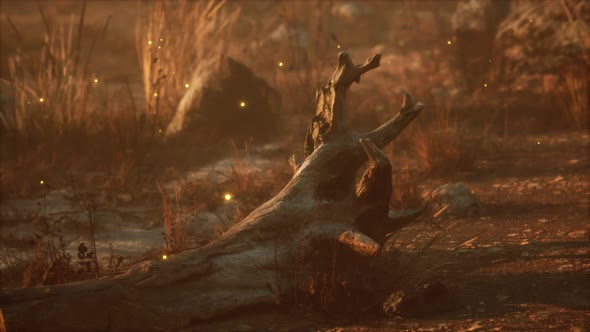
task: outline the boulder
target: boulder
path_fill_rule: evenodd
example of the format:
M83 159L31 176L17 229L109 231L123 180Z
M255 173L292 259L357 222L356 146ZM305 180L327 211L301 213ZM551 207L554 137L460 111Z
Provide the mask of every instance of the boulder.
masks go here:
M555 74L560 75L566 71L572 71L587 78L590 66L590 5L588 1L573 0L569 1L554 1L524 2L518 6L514 6L509 15L502 21L497 30L494 41L494 59L498 59L494 64L494 71L498 79L506 83L506 90L527 91L541 93L549 92L557 84Z
M462 183L455 183L453 184L445 184L435 189L430 195L428 199L428 208L432 215L436 214L440 212L446 216L453 217L464 217L476 215L481 212L482 205L478 198Z
M201 137L205 135L216 138L252 138L260 140L266 139L276 131L280 100L279 93L244 64L230 57L223 56L201 64L195 70L193 77L185 95L181 100L174 116L167 128L166 137L180 136L184 139L197 135Z

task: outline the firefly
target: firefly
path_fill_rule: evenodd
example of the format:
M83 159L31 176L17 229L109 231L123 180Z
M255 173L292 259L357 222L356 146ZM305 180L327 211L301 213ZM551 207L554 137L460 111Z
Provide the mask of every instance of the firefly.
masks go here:
M162 131L162 129L158 129L158 132L161 133Z
M537 141L537 145L540 145L540 141Z
M226 201L230 201L232 199L232 195L228 193L227 192L224 196L224 198Z
M487 88L487 83L484 83L484 88Z
M243 101L241 102L240 103L240 107L244 108L246 105L247 104Z
M158 49L161 49L161 46L158 46Z
M337 45L337 48L340 49L342 47L339 45Z
M152 45L152 41L151 40L147 42L149 43L147 44Z
M163 42L163 38L160 38L160 42Z
M451 40L448 40L447 43L449 45L453 44L452 43Z
M40 180L40 184L43 185L44 184L44 180Z
M43 103L44 102L44 98L40 98L39 101L39 102Z
M283 67L284 63L283 65L283 62L279 62L278 65L279 67Z
M185 88L189 88L189 84L187 82L185 85Z
M94 83L98 83L98 79L95 78L94 81Z
M167 258L167 255L163 254L165 255L162 255L162 259L165 260L167 260L168 256Z
M154 93L154 96L157 97L159 95L156 93Z

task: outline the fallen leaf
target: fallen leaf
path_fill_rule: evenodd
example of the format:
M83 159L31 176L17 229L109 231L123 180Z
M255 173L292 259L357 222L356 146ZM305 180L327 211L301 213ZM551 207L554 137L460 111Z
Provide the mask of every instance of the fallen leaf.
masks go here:
M511 297L506 295L500 294L496 296L496 299L500 302L501 302Z
M575 238L584 237L587 233L587 231L585 230L578 230L576 231L575 231L568 233L568 236Z
M478 323L480 322L477 322L469 328L464 331L476 331L478 329L482 328L483 326Z
M559 175L560 176L558 176L549 182L550 183L554 183L559 182L564 180L565 178Z

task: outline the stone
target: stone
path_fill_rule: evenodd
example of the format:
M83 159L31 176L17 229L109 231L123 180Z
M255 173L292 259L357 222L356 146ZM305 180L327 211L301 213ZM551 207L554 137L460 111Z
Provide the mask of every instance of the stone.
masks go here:
M280 97L277 91L244 64L233 58L222 56L196 69L193 79L187 92L180 102L176 112L166 130L167 139L174 137L181 138L184 143L193 136L203 137L206 133L209 137L246 139L251 138L262 140L271 138L277 127L278 113L280 106Z
M461 183L455 183L453 184L445 184L435 189L428 198L427 206L432 215L433 215L440 211L448 205L441 215L456 217L464 217L478 215L482 209L482 205L478 198L469 190L465 184Z
M390 316L397 316L407 318L417 318L429 316L453 310L459 306L455 298L443 284L439 282L431 284L426 284L415 290L409 291L398 291L390 295L383 305L383 309L386 314Z
M503 60L494 62L494 71L499 79L507 84L507 89L515 90L533 91L537 93L547 93L546 89L553 89L555 84L548 84L546 75L560 74L567 69L573 69L573 73L587 80L587 60L583 56L590 53L590 40L584 31L590 31L590 3L586 1L568 1L564 4L560 1L546 1L524 2L518 5L513 5L509 15L500 23L494 38L494 54Z

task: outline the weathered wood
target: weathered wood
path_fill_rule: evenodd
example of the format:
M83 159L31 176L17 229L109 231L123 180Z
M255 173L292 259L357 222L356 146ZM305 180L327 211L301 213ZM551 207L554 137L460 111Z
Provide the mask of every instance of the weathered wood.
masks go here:
M373 256L379 253L386 232L400 225L391 226L388 204L391 193L391 165L380 149L396 137L424 107L407 94L400 113L382 126L367 134L355 133L348 128L345 117L344 98L352 82L359 82L362 74L379 66L380 55L375 55L360 66L355 66L347 53L341 52L338 58L338 67L327 84L318 90L316 114L310 124L305 142L305 160L300 164L293 159L295 174L282 191L254 211L209 245L179 253L164 261L153 261L137 264L125 273L114 277L59 286L22 289L4 289L0 291L0 304L9 330L57 330L62 331L85 330L128 330L175 329L187 326L196 320L212 318L240 307L277 302L278 290L287 293L296 283L288 278L279 278L280 272L292 269L292 256L307 256L315 244L326 242L337 243L362 256ZM359 184L354 183L358 170L368 160L368 168Z

